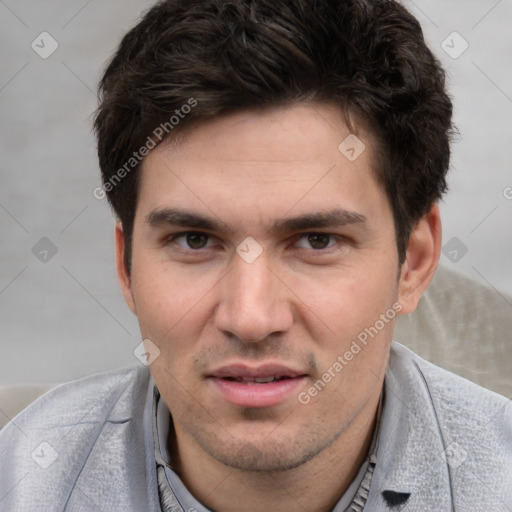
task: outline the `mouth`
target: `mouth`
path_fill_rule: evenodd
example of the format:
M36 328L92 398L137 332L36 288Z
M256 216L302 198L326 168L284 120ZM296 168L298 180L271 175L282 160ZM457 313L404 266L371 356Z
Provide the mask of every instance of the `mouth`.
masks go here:
M223 400L235 406L247 408L261 408L277 406L296 395L297 388L303 384L307 376L305 373L280 365L265 365L254 367L243 364L235 364L233 365L225 366L213 371L207 378L212 384L215 392L219 394Z
M224 379L235 382L247 383L266 384L272 382L280 381L282 380L291 379L292 377L283 376L279 376L273 375L275 376L263 377L246 378L242 377L227 377Z

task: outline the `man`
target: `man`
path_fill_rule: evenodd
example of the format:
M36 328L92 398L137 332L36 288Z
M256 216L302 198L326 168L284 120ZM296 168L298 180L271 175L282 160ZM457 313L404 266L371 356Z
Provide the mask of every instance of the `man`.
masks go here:
M149 366L96 376L56 388L16 418L0 435L0 506L1 510L261 512L271 510L302 511L512 511L512 411L508 400L429 364L391 340L397 315L412 312L431 280L439 259L441 232L438 202L446 187L452 106L444 89L444 73L424 42L419 24L399 3L382 0L297 0L293 2L262 0L167 0L156 5L124 39L100 82L101 102L95 121L103 186L94 193L107 196L118 218L115 232L118 276L127 304L138 318Z

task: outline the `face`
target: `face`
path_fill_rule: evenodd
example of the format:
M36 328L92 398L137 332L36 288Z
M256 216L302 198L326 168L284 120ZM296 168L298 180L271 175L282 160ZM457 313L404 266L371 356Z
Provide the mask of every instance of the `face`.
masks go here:
M187 132L180 141L158 146L144 161L134 227L131 276L121 273L121 281L128 303L138 317L142 335L161 351L150 367L156 383L171 412L179 445L235 468L270 471L298 467L347 434L378 400L388 357L395 316L400 309L399 265L391 207L373 172L374 159L372 137L359 125L357 137L367 148L355 159L361 147L338 149L350 133L340 113L333 105L301 105L262 112L242 112L200 125ZM118 231L119 251L122 255L122 231Z

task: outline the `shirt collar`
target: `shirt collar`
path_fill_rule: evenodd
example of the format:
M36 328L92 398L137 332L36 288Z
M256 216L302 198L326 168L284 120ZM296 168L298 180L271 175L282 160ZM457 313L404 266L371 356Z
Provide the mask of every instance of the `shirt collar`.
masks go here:
M379 464L376 468L368 501L370 510L398 510L405 505L412 510L423 510L428 503L428 510L452 510L453 502L451 492L450 476L448 466L444 457L444 443L428 383L417 361L418 357L401 345L393 343L385 380L386 403L382 414L380 438L384 440L377 449L377 456Z

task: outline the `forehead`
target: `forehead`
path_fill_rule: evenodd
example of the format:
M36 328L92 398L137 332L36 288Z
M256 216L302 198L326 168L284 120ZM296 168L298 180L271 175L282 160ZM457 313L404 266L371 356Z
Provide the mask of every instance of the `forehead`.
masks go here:
M292 211L296 215L314 210L341 208L352 211L387 208L384 193L376 179L373 167L375 162L373 137L360 122L356 124L357 132L353 133L348 127L340 110L334 106L323 104L299 104L288 107L261 111L244 111L199 124L181 134L179 138L162 144L152 151L143 162L138 204L146 216L153 209L170 207L193 208L205 213L228 217L260 219L281 217ZM364 216L371 212L361 211Z

